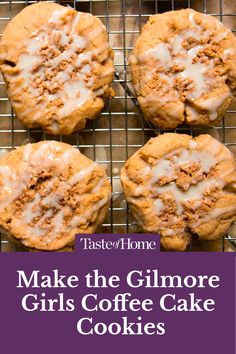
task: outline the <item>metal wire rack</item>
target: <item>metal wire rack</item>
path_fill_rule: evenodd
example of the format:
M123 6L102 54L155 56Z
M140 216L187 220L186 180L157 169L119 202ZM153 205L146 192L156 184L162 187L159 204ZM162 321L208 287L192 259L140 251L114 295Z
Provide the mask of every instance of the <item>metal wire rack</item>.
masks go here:
M69 1L62 0L57 2L65 6L70 6L79 11L89 12L99 17L107 28L110 43L114 51L116 72L113 85L116 95L113 99L107 100L104 110L96 120L89 123L85 129L70 136L59 136L55 139L77 146L87 157L106 165L113 189L113 195L108 215L104 223L97 232L104 233L133 233L138 231L137 227L129 213L123 194L119 178L120 169L127 159L151 137L164 132L150 126L142 119L132 88L129 67L127 59L137 37L143 25L150 15L171 10L190 7L198 11L213 15L227 25L232 31L236 33L236 3L229 0L122 0L109 0L101 1L97 0ZM45 133L39 129L29 130L16 119L7 97L3 80L0 76L0 155L28 142L35 142L46 139L51 140L56 138ZM188 133L195 135L206 131L222 142L236 155L236 102L230 108L222 122L214 128L205 129L181 127L174 131ZM205 242L195 241L189 246L189 250L214 251L235 251L234 243L236 239L236 228L234 224L230 233L221 240L214 242ZM0 37L8 22L20 11L26 6L37 1L16 1L0 1ZM18 250L18 247L12 244L2 235L0 244L2 252Z

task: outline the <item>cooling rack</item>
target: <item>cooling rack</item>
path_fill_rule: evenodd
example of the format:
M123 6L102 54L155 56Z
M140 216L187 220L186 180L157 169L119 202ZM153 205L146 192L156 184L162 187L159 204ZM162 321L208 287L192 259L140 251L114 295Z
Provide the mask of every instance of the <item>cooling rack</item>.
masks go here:
M129 67L127 59L139 34L142 27L150 15L171 10L190 7L198 11L213 15L229 27L232 31L236 33L236 2L227 0L181 0L177 1L159 0L124 0L118 1L112 0L100 1L96 0L84 1L56 1L65 6L70 6L79 11L89 12L99 17L106 27L109 36L109 40L115 55L115 65L116 71L113 86L116 96L112 99L106 100L104 110L96 120L88 123L85 129L70 136L64 136L54 137L44 133L39 129L29 130L16 119L7 97L3 80L0 76L0 155L29 142L36 142L42 140L57 140L69 143L79 148L81 152L90 158L106 166L113 190L110 208L106 219L99 229L99 233L132 233L140 231L131 216L124 198L119 177L120 169L127 159L151 137L164 132L148 125L143 119L138 107L132 88ZM222 142L236 155L236 103L234 103L227 112L222 122L213 128L205 129L181 127L173 131L197 135L203 132L210 134ZM189 247L188 251L235 251L236 231L235 224L228 234L220 240L212 242L200 241L193 241ZM9 21L26 6L37 1L20 1L0 1L0 36ZM19 247L12 244L2 234L0 245L3 252L19 250Z

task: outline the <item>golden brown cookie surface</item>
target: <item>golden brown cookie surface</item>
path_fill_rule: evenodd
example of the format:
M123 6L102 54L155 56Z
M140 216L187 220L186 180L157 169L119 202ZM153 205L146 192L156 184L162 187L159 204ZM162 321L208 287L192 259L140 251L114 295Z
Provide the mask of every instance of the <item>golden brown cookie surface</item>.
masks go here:
M235 94L236 82L236 37L221 22L211 16L200 13L190 9L173 11L155 15L150 17L135 45L130 61L133 82L144 117L155 125L164 128L174 128L183 122L192 125L214 125L224 114L227 108L232 101Z
M38 143L25 145L11 152L0 159L0 225L9 235L18 240L28 247L44 250L57 250L73 242L76 233L93 233L98 225L104 220L108 209L111 189L106 173L103 167L91 161L70 145L54 141L47 141Z
M5 29L0 43L0 67L7 86L8 94L17 117L22 120L24 124L31 128L40 127L45 131L52 134L69 134L84 127L87 119L94 119L104 106L103 97L112 94L110 84L113 78L114 69L113 60L113 53L109 45L106 31L104 26L99 19L87 13L78 12L71 8L52 3L41 2L27 7L16 16Z
M132 156L126 163L121 172L121 179L126 197L135 218L145 232L161 233L161 243L166 249L184 250L190 241L192 233L202 239L215 239L225 234L232 223L236 218L236 165L232 153L223 145L209 135L201 135L193 139L191 136L172 133L168 133L152 139Z

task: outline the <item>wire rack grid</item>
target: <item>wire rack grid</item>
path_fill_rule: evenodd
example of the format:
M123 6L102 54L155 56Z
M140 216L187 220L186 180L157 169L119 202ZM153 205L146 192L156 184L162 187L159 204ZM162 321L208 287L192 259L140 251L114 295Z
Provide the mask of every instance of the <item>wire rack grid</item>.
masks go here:
M97 231L103 233L131 233L138 232L137 226L130 215L122 190L119 177L120 169L127 159L151 137L164 132L150 126L142 119L132 88L128 60L129 55L142 27L151 15L171 10L190 7L198 11L213 15L227 25L232 31L236 33L236 5L228 0L146 0L125 0L117 1L113 0L53 1L65 6L70 6L79 11L89 12L99 17L106 27L109 37L109 41L114 52L116 73L113 83L115 97L106 101L105 108L98 118L88 124L86 128L77 133L67 136L54 137L44 133L40 129L28 130L16 118L8 100L3 79L0 77L0 155L26 143L53 139L69 143L79 148L81 152L90 158L106 166L113 189L113 193L109 212L105 221ZM191 128L183 127L175 129L176 132L182 132L194 135L204 132L208 132L222 142L236 155L236 103L230 107L222 122L218 126L208 129ZM232 231L221 240L214 242L205 242L195 241L189 246L189 250L234 251L234 242L236 233L234 225ZM13 1L0 1L0 37L8 22L25 7L37 1ZM15 251L20 249L11 243L2 235L0 244L2 251Z

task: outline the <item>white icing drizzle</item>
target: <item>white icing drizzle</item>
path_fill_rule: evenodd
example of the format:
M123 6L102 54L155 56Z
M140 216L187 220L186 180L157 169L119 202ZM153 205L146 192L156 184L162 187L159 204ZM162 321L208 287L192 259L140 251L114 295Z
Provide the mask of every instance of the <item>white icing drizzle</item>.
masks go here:
M179 168L180 168L182 164L186 164L190 163L195 162L200 164L200 173L205 172L209 172L212 167L215 166L216 162L215 158L208 153L204 151L199 151L193 150L197 147L196 142L191 140L189 144L190 144L190 150L186 149L181 149L165 156L165 157L157 161L157 165L152 168L152 176L150 180L149 184L152 185L157 182L158 182L161 177L175 177L174 171ZM172 162L169 158L173 158ZM178 156L175 154L178 153Z
M217 141L209 137L203 142L201 141L189 140L189 148L182 148L171 153L158 160L155 166L151 167L147 165L144 169L148 171L149 179L146 186L137 186L133 193L134 196L143 196L148 194L150 199L155 197L153 204L153 211L155 215L160 216L165 207L165 198L168 198L169 193L173 196L177 209L178 218L181 218L184 211L184 203L191 202L191 207L195 210L201 207L203 197L208 200L210 191L216 188L220 190L224 187L225 183L223 178L229 175L235 171L235 167L233 167L217 177L209 176L203 179L197 179L204 173L209 173L211 169L223 160L232 159L232 154L225 149L222 150L222 145ZM199 168L194 177L186 190L179 188L176 184L175 180L177 177L176 173L180 170L181 166L187 166L192 163L198 163ZM162 176L163 177L171 178L169 183L163 185L157 184ZM128 200L135 204L137 200L129 196ZM214 216L214 212L209 214L209 220ZM145 175L142 169L140 173L141 175ZM166 231L166 226L163 226L163 230ZM202 150L202 145L204 142L204 150ZM170 226L169 220L168 225Z
M187 191L183 191L179 188L178 188L174 182L172 182L168 184L163 186L159 186L157 189L158 193L162 194L164 193L171 192L174 196L177 207L177 211L180 215L183 211L183 202L188 201L194 199L201 199L201 198L206 191L211 189L211 188L220 186L220 182L215 179L207 179L202 181L201 181L196 185L191 185Z
M198 227L203 224L208 222L214 219L216 219L222 216L227 213L236 212L236 205L231 205L227 207L217 208L216 208L208 213L207 215L202 218L198 218L200 219L198 221L193 223L191 226L193 229Z
M225 82L225 77L221 77L222 85L227 91L227 93L218 98L214 97L208 99L202 98L203 94L210 92L212 86L214 82L209 74L214 66L214 59L208 59L208 62L195 61L199 53L209 45L207 44L196 45L189 49L183 47L183 42L191 37L198 40L208 37L208 31L203 32L201 26L196 23L194 16L194 12L189 13L189 19L193 27L187 29L176 35L167 43L159 43L154 47L149 49L137 58L132 58L132 62L139 61L145 69L145 63L149 62L152 57L158 62L153 67L153 71L148 70L146 75L143 75L141 83L150 80L156 70L157 65L160 71L164 68L165 72L158 72L159 78L165 82L162 89L165 95L160 98L162 104L175 99L175 97L180 98L177 90L173 89L176 79L183 81L188 80L193 81L189 85L189 89L185 101L186 106L185 108L189 121L193 121L197 119L199 115L195 109L187 103L194 103L201 108L209 112L209 119L213 121L218 117L217 110L231 94ZM155 95L149 95L141 99L143 103L156 100ZM176 65L182 70L175 72L171 72L170 69ZM226 49L224 53L225 57L232 54L231 49ZM226 37L230 30L220 33L222 39ZM222 30L223 26L218 27Z
M191 55L190 53L192 50L191 48L187 53L187 54L184 60L185 64L185 69L175 76L178 76L184 79L189 79L193 80L194 84L194 88L192 92L188 94L187 98L191 101L195 99L200 97L207 89L207 83L205 74L213 67L213 62L209 60L209 64L201 63L193 63L193 58L198 54L193 51ZM182 65L183 63L182 57L181 59L177 60L176 60L178 64ZM198 47L198 52L200 51ZM195 55L192 54L194 53Z
M107 203L108 199L106 197L102 199L100 199L96 204L92 206L90 210L84 211L84 213L82 215L78 216L76 216L72 219L71 224L74 228L81 224L85 224L87 223L90 216L95 212L100 209Z
M173 156L174 162L174 163L177 167L182 165L181 164L196 162L196 163L200 163L200 172L209 172L212 167L215 166L216 161L215 158L208 153L204 151L198 151L191 149L192 150L183 149L180 154L179 156Z
M62 25L62 16L67 14L69 12L68 8L63 8L65 9L62 9L54 11L54 12L49 20L49 24L50 23L57 25Z
M27 163L29 160L30 156L32 152L32 148L31 144L27 144L27 146L26 144L24 148L23 161Z
M150 181L151 185L152 184L158 181L161 177L168 176L172 176L174 172L174 167L173 163L169 160L165 159L160 159L157 164L152 170L152 177Z
M145 190L144 186L139 186L135 188L134 192L134 196L138 196L145 192Z
M113 67L109 67L105 70L104 70L100 77L104 77L114 73L114 68Z
M225 39L228 34L232 32L228 29L227 30L222 32L222 30L214 39L215 42L219 42ZM219 27L221 30L222 28L221 26L221 28Z
M56 181L58 181L57 177L52 178L47 184L45 190L48 194L42 199L39 194L36 194L33 201L27 205L26 212L27 213L23 213L23 225L33 221L35 217L42 215L42 209L40 203L45 206L52 208L59 208L59 203L62 199L65 193L75 185L79 183L88 176L89 176L97 165L95 162L88 167L80 171L73 176L66 182L60 182L59 188L54 192L51 191ZM59 211L53 219L54 228L51 234L55 235L62 229L64 221L65 209L68 207L64 206L62 210ZM101 188L105 181L105 177L102 184L99 180L100 188L93 192L99 192ZM39 228L42 222L45 218L44 216L36 224ZM88 216L92 215L90 210L87 214ZM37 210L32 211L36 206L38 206ZM67 231L71 231L70 227L67 227ZM48 213L46 217L50 217L49 216ZM96 207L98 206L97 202Z
M55 235L60 232L64 222L64 210L60 210L56 215L53 220L54 226L55 224L54 228L53 233Z
M231 95L229 90L223 94L219 97L220 96L214 96L208 99L204 99L200 104L198 101L198 106L208 111L210 120L215 120L217 117L217 111L220 107L230 95Z
M80 171L69 179L68 183L70 186L74 186L76 184L80 182L87 176L91 174L94 169L97 165L98 164L94 162L86 168Z
M185 108L187 116L188 116L188 121L194 121L198 119L199 117L199 112L193 107L187 104L186 104Z
M21 190L23 186L22 187L22 183L17 182L17 175L7 166L0 166L0 210L4 208L16 198L19 194L19 190Z
M42 199L42 201L41 201L43 205L51 207L55 207L55 208L57 207L60 200L60 195L59 195L56 193L52 194L51 194ZM50 180L55 183L55 179Z
M191 206L193 210L195 210L201 207L202 203L202 201L200 200L195 200L192 204Z
M166 235L166 237L176 235L176 230L169 229L165 229L165 231L164 235L161 235L165 237Z
M33 219L37 217L41 214L38 209L38 205L41 200L40 195L39 193L36 193L34 198L32 202L28 203L22 214L22 219L26 224L30 223Z
M194 18L194 12L193 11L191 12L190 13L188 17L191 23L194 27L198 25L197 24Z
M197 148L197 144L194 140L190 140L189 143L189 147L192 151L193 150Z
M7 166L0 166L0 211L11 204L15 199L21 195L26 188L31 178L35 175L37 176L38 172L55 167L55 175L48 181L44 183L43 187L44 197L40 192L36 192L33 199L25 205L20 218L13 218L12 223L18 227L24 227L28 235L34 237L40 237L46 234L46 240L55 238L59 232L69 232L80 225L85 219L89 220L92 215L108 202L109 196L102 196L90 209L85 211L81 209L81 215L74 217L65 224L64 220L67 211L71 208L67 206L61 207L60 202L63 198L66 192L70 190L73 186L79 183L86 183L86 178L92 175L93 171L97 166L97 163L93 163L73 175L66 181L59 181L59 174L64 170L66 170L76 154L81 154L78 150L73 148L66 150L63 154L60 148L56 142L50 141L43 144L35 151L33 151L31 145L26 145L24 148L21 168L17 172ZM90 192L95 195L99 193L106 181L106 176L101 176L96 185ZM47 218L51 219L50 225L52 228L48 233L47 228L43 223ZM78 195L74 197L77 204L82 202L83 196ZM56 190L54 191L56 185Z
M227 177L228 176L230 176L234 171L235 173L235 168L233 165L231 168L226 170L222 172L221 170L220 173L220 177L223 179ZM236 185L235 187L233 183L233 186L232 184L233 188L236 188Z
M89 100L98 95L103 95L106 87L100 88L99 92L93 92L92 88L94 81L92 72L94 68L93 56L105 49L102 47L97 50L85 51L89 42L103 31L103 27L99 28L99 31L95 30L90 31L88 36L80 37L76 29L78 22L92 16L89 14L77 12L72 23L70 22L71 16L71 11L68 7L54 12L46 25L43 26L32 34L30 39L26 42L26 52L20 55L18 65L20 73L24 80L24 86L34 98L38 98L38 107L42 113L36 112L34 107L25 110L24 117L33 112L33 118L36 122L44 113L54 112L55 108L55 104L57 105L57 115L60 120L66 117L79 108ZM51 48L58 54L45 62L41 52L46 47ZM46 91L42 92L40 86L40 81L47 84ZM59 126L54 123L52 129L56 135L59 130ZM54 70L59 68L62 63L66 63L64 69L59 69L55 77ZM68 17L66 23L62 20L68 13ZM56 89L52 94L51 90L53 84ZM113 68L103 75L109 75ZM48 75L52 77L51 81L47 81ZM69 64L74 59L75 64ZM34 81L38 86L33 87ZM49 100L52 105L47 105Z
M92 190L92 193L97 193L104 184L106 180L106 179L105 175L102 179L101 177L99 181Z
M235 55L235 49L233 48L228 48L224 50L222 58L225 60L227 60L230 56Z
M155 214L158 215L160 215L162 212L164 208L164 205L162 201L160 200L162 199L156 199L153 204Z
M149 166L145 166L141 173L142 173L143 176L147 176L151 171L151 167Z
M157 58L162 66L166 69L170 68L171 64L172 58L170 51L167 45L163 43L160 43L155 46L155 47L150 49L146 52L144 54L141 58L143 60L148 59L151 57Z
M210 60L208 64L205 63L193 62L193 60L204 47L205 46L199 45L187 50L182 46L183 41L192 36L196 37L196 33L191 30L189 30L177 35L168 43L158 43L155 47L150 49L140 57L141 61L146 60L152 57L158 60L161 66L167 71L174 65L180 66L183 70L170 76L166 74L162 73L162 77L167 80L168 83L173 82L175 78L189 79L193 80L194 85L192 93L189 93L187 98L191 101L195 99L200 97L207 89L207 82L205 74L213 67L213 60ZM175 56L175 58L172 58L172 52Z

